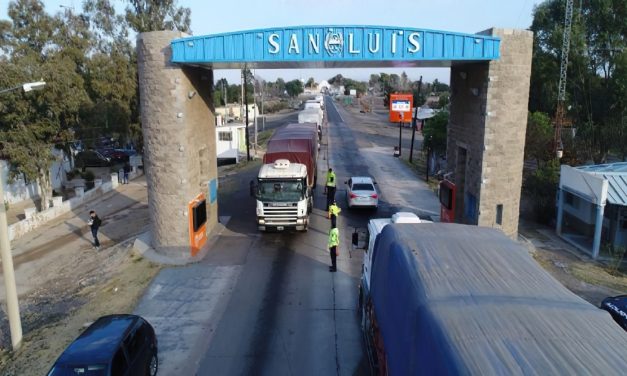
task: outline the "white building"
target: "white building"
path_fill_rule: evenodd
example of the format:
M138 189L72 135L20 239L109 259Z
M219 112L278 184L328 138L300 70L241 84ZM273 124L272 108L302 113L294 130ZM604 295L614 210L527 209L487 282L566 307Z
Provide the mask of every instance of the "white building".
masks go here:
M35 199L40 196L40 186L35 182L28 182L22 177L16 179L9 184L9 163L4 160L0 160L0 168L1 180L3 185L4 193L3 201L9 204L14 204L22 201ZM66 172L71 171L71 160L60 150L53 148L52 153L55 158L49 171L51 184L53 190L60 190L63 184L66 180Z
M582 166L574 168L566 165L561 166L557 208L557 220L556 231L562 238L596 259L599 255L603 243L617 247L627 247L627 162L620 162L600 165Z
M237 103L228 103L225 109L224 105L220 107L215 107L215 116L221 115L222 119L226 119L227 121L233 119L242 121L245 116L245 107L244 107ZM248 113L249 121L255 117L259 115L257 107L254 103L248 103Z
M234 163L238 163L240 159L240 154L246 153L245 125L241 123L228 123L224 125L216 126L216 152L218 161L218 165Z
M329 91L331 87L331 85L326 80L322 80L318 85L318 92L320 93L324 93Z

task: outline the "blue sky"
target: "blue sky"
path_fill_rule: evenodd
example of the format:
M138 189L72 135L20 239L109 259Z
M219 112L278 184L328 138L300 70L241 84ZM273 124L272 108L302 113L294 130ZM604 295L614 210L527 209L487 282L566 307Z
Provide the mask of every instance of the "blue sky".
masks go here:
M260 28L302 25L327 25L338 24L399 26L472 33L495 27L527 29L531 24L533 6L543 1L537 0L398 0L391 1L357 0L316 0L312 1L296 0L178 0L179 5L191 8L192 14L192 31L194 35L200 35ZM281 70L257 70L256 74L268 80L275 80L278 76L287 79L315 77L316 81L329 78L339 73L346 77L365 81L371 73L383 72L400 74L403 70L399 69L369 69L303 69ZM410 68L404 69L412 80L417 80L421 74L426 81L431 81L436 78L444 82L449 82L449 69ZM82 4L81 0L44 0L47 12L54 13L61 10L60 5L72 6L79 10ZM225 77L231 82L237 82L239 75L237 71L216 71L215 78ZM8 3L3 0L0 4L0 19L6 19ZM117 10L122 12L125 7L125 1L114 0Z

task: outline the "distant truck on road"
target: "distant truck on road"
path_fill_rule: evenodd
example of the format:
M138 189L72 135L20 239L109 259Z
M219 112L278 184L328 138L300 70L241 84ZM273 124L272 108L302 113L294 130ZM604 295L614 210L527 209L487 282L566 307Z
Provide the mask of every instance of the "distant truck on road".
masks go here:
M263 159L264 164L259 171L256 187L256 214L258 227L260 231L275 230L279 231L290 229L301 231L307 231L309 222L309 215L313 208L313 190L317 180L317 168L318 142L316 129L312 125L302 124L291 124L276 130L272 137L268 140L266 153Z
M323 112L321 109L311 108L299 112L298 119L298 123L311 123L316 124L316 128L318 133L319 140L321 140L322 130L323 116Z
M539 266L524 247L514 242L497 229L456 224L430 223L387 223L375 238L370 257L372 264L369 281L361 291L360 308L364 335L370 360L377 375L505 375L524 374L535 375L558 374L624 375L627 356L627 334L616 325L608 313L595 307L569 291Z

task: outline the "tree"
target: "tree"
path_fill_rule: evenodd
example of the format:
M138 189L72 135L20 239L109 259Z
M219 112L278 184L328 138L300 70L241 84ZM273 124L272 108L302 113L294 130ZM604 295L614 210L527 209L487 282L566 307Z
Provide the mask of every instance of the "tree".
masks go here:
M411 82L408 77L405 71L403 71L399 79L399 90L403 91L409 89Z
M376 90L379 90L381 81L381 76L377 74L371 74L370 76L369 83L368 81L369 87L370 87Z
M366 82L361 82L346 78L344 78L345 93L347 96L350 92L350 90L355 90L358 94L363 94L367 92L368 86Z
M576 152L582 159L603 162L611 150L622 150L621 135L625 134L623 116L625 112L625 101L620 82L624 71L621 67L627 46L627 8L624 3L604 0L592 0L581 3L574 13L570 40L571 44L568 65L568 78L566 82L566 106L568 110L567 117L577 130L572 152ZM554 114L557 100L557 90L563 31L564 1L548 0L534 8L534 17L531 29L534 33L534 41L529 110Z
M445 111L439 111L436 115L429 119L425 120L423 131L424 138L423 149L427 149L439 154L446 151L447 137L447 130L449 115L449 113Z
M11 87L23 82L38 80L44 78L47 82L45 90L27 95L19 93L4 95L0 112L0 139L3 158L7 159L12 166L11 179L22 176L39 184L43 209L48 208L51 191L49 169L53 160L52 147L57 143L64 145L71 135L70 128L78 124L78 110L83 103L89 100L83 87L83 80L80 73L84 61L88 43L81 39L90 34L78 19L60 15L55 18L49 16L45 11L42 3L35 0L19 0L10 4L8 12L12 22L3 23L6 33L1 40L1 49L8 52L4 60L2 87Z
M337 74L337 75L333 77L328 80L329 84L333 85L334 86L340 86L344 85L344 78L341 74Z
M431 91L435 93L450 92L450 88L447 84L439 82L439 80L437 79L435 79L432 84L432 86Z
M67 151L75 136L83 136L86 143L104 134L134 139L136 146L141 146L141 128L139 124L139 110L135 51L128 39L127 25L123 16L117 15L109 0L85 0L82 14L67 8L53 16L46 13L42 2L37 0L17 0L9 4L8 13L10 20L0 22L0 88L12 87L21 83L44 79L47 83L43 91L25 94L15 93L4 95L0 104L0 153L12 166L11 178L22 176L39 184L44 210L48 205L51 193L49 169L53 159L52 148L57 147Z
M534 113L529 113L526 133L525 148L525 159L534 159L539 167L544 162L550 161L553 157L553 127L551 123L550 118L547 114L540 112L532 112Z
M300 80L296 79L291 81L290 81L285 84L285 88L287 92L290 97L295 97L302 93L303 93L304 89L303 88L303 84Z
M535 219L541 223L550 224L555 212L556 203L555 201L559 179L559 163L554 159L547 162L525 178L523 186L523 192L525 192L527 197L533 198L532 203Z
M274 87L274 91L276 96L283 96L285 91L286 91L286 83L283 79L279 77L276 81L273 86Z
M450 94L446 93L439 95L438 106L438 108L444 109L445 108L449 105L450 101Z
M307 87L312 88L316 86L316 83L313 77L310 77L307 81L305 85L305 87Z
M138 33L151 31L168 30L177 30L185 32L190 32L191 16L191 12L190 8L182 7L178 7L175 0L126 0L130 4L126 9L126 19L130 26Z

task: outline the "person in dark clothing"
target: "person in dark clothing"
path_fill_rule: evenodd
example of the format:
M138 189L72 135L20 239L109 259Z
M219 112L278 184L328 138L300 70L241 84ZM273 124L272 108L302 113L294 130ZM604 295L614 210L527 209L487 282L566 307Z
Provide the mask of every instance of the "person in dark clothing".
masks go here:
M123 184L128 184L129 176L130 170L131 172L131 167L129 163L127 162L126 162L123 168L124 173L123 174Z
M90 214L90 217L87 223L90 226L92 235L94 240L94 247L97 251L100 247L100 243L97 236L98 230L101 224L101 219L99 218L94 210L91 210L89 214Z

